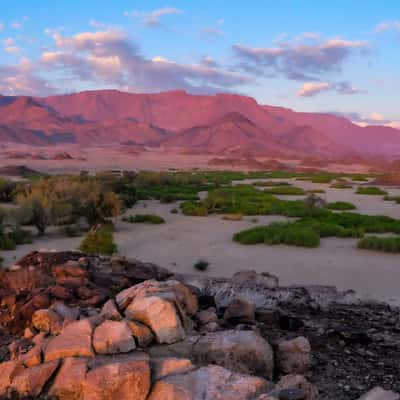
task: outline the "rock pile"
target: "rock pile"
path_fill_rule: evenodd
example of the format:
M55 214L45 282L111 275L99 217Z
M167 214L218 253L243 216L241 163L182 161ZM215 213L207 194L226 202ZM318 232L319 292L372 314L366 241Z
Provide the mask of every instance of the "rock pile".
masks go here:
M238 274L230 281L213 281L208 278L174 276L164 269L148 264L116 258L106 259L90 258L78 253L36 254L29 256L30 262L3 273L0 286L3 293L0 317L13 315L19 322L13 326L11 318L0 319L5 332L10 325L21 334L9 342L6 360L0 364L0 398L9 399L29 398L71 400L133 399L162 400L277 400L356 399L360 397L327 396L318 391L315 366L320 366L314 335L309 342L306 327L310 322L282 312L285 304L311 306L316 314L321 313L317 305L327 307L329 300L313 287L305 293L303 288L281 289L275 277L258 275L252 272ZM371 386L372 390L359 399L365 400L400 400L394 392ZM18 286L16 276L33 272L37 280L31 283L30 295L26 286ZM50 294L56 285L68 290L71 296L64 299ZM333 301L337 306L348 302L348 296L336 292ZM90 296L78 295L87 290ZM4 282L14 282L13 286L7 286ZM256 289L263 288L263 297ZM104 284L108 275L109 285ZM253 285L253 294L248 290Z

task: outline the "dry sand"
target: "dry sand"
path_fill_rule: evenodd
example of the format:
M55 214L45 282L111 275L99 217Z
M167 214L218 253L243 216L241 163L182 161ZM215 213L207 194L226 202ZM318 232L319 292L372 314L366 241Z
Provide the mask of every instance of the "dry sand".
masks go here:
M319 248L311 249L282 246L268 246L264 245L246 246L232 242L232 235L237 231L255 226L251 217L246 217L241 221L227 221L216 215L205 217L189 217L169 212L176 204L161 204L156 201L139 202L128 213L155 213L165 217L166 225L129 224L117 219L115 238L121 254L130 257L134 257L161 265L175 271L193 273L193 263L202 258L210 261L210 266L206 273L215 276L231 276L234 272L245 269L254 269L260 272L267 271L278 276L282 284L313 284L334 285L341 289L354 289L363 294L388 299L400 299L399 291L400 273L400 256L357 249L355 239L323 238ZM354 194L354 189L330 189L328 185L297 181L296 185L309 189L318 187L327 190L325 197L330 201L350 201L357 205L359 212L369 214L383 214L400 218L400 205L382 200L382 196L364 196ZM31 250L43 248L50 250L69 250L77 247L82 238L64 238L53 233L29 245L19 246L16 251L3 252L7 266ZM285 219L284 217L263 216L258 218L258 225ZM400 189L388 189L393 194L400 194Z

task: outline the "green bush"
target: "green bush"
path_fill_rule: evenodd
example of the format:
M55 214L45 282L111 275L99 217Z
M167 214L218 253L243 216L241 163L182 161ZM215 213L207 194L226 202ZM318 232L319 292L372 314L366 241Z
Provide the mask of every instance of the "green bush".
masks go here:
M308 189L306 193L313 194L322 194L327 192L323 189L310 189L309 191Z
M265 187L273 187L286 186L290 186L292 185L288 182L282 181L257 181L253 183L254 186Z
M341 189L351 189L353 186L349 183L345 181L336 181L330 185L330 188Z
M23 229L19 227L16 227L15 229L8 233L8 235L13 242L17 245L28 244L32 243L32 235L30 231L28 230Z
M387 195L387 192L378 187L370 186L366 187L358 187L356 193L356 194L367 195Z
M206 207L199 202L191 201L186 201L181 204L181 209L184 215L191 216L206 216L208 215L208 211Z
M16 248L16 244L15 242L8 234L0 233L0 249L3 250L7 251L8 250L13 250Z
M137 214L135 215L130 215L127 217L123 217L123 221L131 223L142 223L157 224L161 224L165 223L165 222L164 218L154 214Z
M356 209L355 205L349 202L345 202L340 201L336 202L328 203L326 207L327 208L331 210L337 210L341 211L352 210Z
M269 189L265 189L264 192L269 194L280 195L304 195L305 191L301 188L292 186L277 186L279 187L274 187Z
M178 214L178 212L179 212L177 208L174 208L170 210L170 213L173 214Z
M393 201L397 203L398 204L400 204L400 196L385 195L383 199L385 201Z
M78 248L83 252L89 254L98 254L111 255L117 252L117 247L113 239L113 234L111 230L107 227L102 227L102 228L95 230L94 229L88 232L88 233Z
M253 244L264 243L270 245L287 244L285 245L308 247L318 247L320 243L320 236L311 228L290 223L271 223L270 225L253 228L242 231L234 235L234 240L242 244Z
M362 249L366 249L378 251L396 253L400 253L400 237L384 237L372 236L368 236L361 239L358 243L358 248Z

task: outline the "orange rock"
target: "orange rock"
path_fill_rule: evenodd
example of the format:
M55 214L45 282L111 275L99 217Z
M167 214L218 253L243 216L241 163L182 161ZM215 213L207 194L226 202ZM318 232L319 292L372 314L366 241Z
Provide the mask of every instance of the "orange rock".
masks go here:
M103 365L88 372L83 387L83 400L107 400L111 399L130 400L145 400L150 390L150 367L148 361L128 361L124 362L116 362Z
M50 333L55 335L60 333L62 328L62 318L55 312L49 309L41 309L34 312L32 318L32 322L35 328L43 332Z
M64 327L61 334L50 340L45 351L45 361L49 361L61 358L73 356L91 357L94 356L92 348L91 337L93 329L91 323L86 319L74 322L73 322Z
M6 395L9 388L15 376L20 373L25 369L21 363L17 361L8 361L0 364L0 397Z
M64 359L61 367L48 393L50 397L54 397L60 400L77 400L81 399L83 387L83 383L86 377L87 367L87 363L85 359L79 358L69 357Z
M166 357L164 358L158 358L152 359L152 377L153 381L158 380L172 374L177 374L187 372L196 368L189 359L181 358L183 359L172 357Z
M116 321L106 320L95 329L93 337L93 346L96 352L102 354L113 354L130 352L136 348L136 345L130 329L125 321Z
M58 366L59 360L50 362L38 365L34 367L25 369L14 378L11 385L11 390L17 392L19 396L30 396L34 397L39 396L43 389L43 388Z
M126 322L137 342L139 346L144 347L148 346L153 340L154 336L150 329L145 325L137 321L134 321L126 320Z

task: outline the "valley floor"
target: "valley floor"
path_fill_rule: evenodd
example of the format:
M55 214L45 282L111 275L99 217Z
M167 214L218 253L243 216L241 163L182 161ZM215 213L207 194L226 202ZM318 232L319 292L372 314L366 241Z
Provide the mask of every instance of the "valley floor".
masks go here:
M325 238L321 240L321 247L313 249L283 246L271 246L261 245L245 246L232 241L233 234L243 229L284 219L278 216L265 216L257 217L258 223L252 222L253 217L245 217L240 221L225 221L219 214L206 217L190 217L169 212L178 204L161 204L157 201L140 201L126 214L145 213L154 213L163 217L167 222L161 225L131 224L116 219L115 240L121 255L132 257L155 263L177 272L194 272L193 264L201 258L209 261L210 265L206 273L215 276L230 276L239 270L253 269L259 272L269 272L278 276L282 285L301 284L314 284L333 285L341 289L354 289L366 295L388 299L400 302L398 287L400 276L399 255L374 252L356 248L356 239ZM308 182L296 181L295 185L306 189L319 188L326 190L326 194L321 195L329 201L350 201L357 206L357 212L369 214L382 214L400 218L400 205L382 200L382 196L355 195L353 189L330 189L328 184L315 184ZM50 230L48 234L29 245L18 246L17 250L3 253L5 260L4 265L10 265L30 251L40 249L68 250L77 248L82 238L65 238ZM400 195L400 189L388 189L390 194Z

